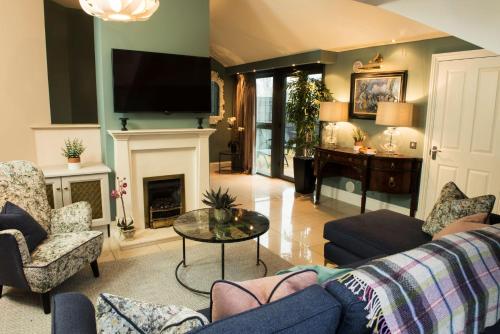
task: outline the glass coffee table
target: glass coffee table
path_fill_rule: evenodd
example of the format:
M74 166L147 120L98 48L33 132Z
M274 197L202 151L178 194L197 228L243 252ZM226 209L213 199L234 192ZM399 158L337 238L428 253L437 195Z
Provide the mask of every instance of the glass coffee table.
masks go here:
M263 265L265 271L263 276L267 276L267 266L260 258L260 236L269 231L269 221L267 217L257 212L242 209L218 210L210 208L205 208L188 212L178 217L173 224L174 231L182 237L183 257L182 261L177 266L175 272L177 281L183 286L193 292L204 294L210 294L210 291L203 291L189 286L179 278L179 268L187 266L185 240L188 239L200 242L221 244L221 276L224 280L225 272L224 262L225 258L225 243L232 243L241 242L257 238L256 261L257 265Z

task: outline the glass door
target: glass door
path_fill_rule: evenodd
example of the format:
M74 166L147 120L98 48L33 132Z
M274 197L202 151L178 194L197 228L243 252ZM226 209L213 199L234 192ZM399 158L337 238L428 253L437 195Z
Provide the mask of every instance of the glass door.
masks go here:
M289 92L288 85L293 82L296 78L292 76L287 76L285 79L286 88L285 97L285 103L283 113L284 122L283 141L283 149L282 178L286 179L293 180L294 176L293 167L293 158L295 154L295 147L288 144L289 140L294 139L296 135L295 126L287 121L286 114L286 104L289 98ZM314 73L307 76L310 79L322 80L322 73Z
M271 176L272 148L272 129L273 101L273 76L256 78L256 110L255 143L255 162L254 164L256 172L267 176Z

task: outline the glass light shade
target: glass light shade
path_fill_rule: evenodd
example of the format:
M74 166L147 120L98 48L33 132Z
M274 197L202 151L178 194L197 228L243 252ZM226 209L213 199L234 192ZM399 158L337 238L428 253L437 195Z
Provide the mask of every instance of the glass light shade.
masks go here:
M378 102L377 112L376 119L376 124L381 125L396 127L407 127L412 126L413 122L413 104L409 103L387 102Z
M79 0L81 8L88 14L102 19L106 21L117 21L121 22L138 21L146 21L155 13L159 6L160 2L159 0Z
M333 102L321 102L320 106L319 117L319 121L332 122L343 122L348 121L348 102L341 102L335 101Z

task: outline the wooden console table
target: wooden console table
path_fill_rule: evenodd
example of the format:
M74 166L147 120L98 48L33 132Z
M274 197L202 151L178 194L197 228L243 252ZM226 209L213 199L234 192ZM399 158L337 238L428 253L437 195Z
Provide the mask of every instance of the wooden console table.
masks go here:
M350 148L334 148L327 145L316 147L315 160L315 174L317 178L315 204L319 203L323 178L334 176L341 176L361 181L362 192L361 207L361 213L365 213L366 199L366 191L372 191L394 194L411 194L410 216L414 217L417 209L420 178L422 159L401 155L389 155L385 154L367 155L355 152Z

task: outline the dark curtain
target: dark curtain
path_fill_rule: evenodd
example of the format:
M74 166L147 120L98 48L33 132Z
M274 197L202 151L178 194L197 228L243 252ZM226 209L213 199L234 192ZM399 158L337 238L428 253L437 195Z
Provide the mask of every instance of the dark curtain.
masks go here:
M239 132L239 140L242 156L241 166L244 172L249 174L253 174L253 159L255 143L255 131L256 87L256 78L254 73L238 74L237 77L237 82L233 116L234 114L236 116L238 126L244 128L243 132Z

